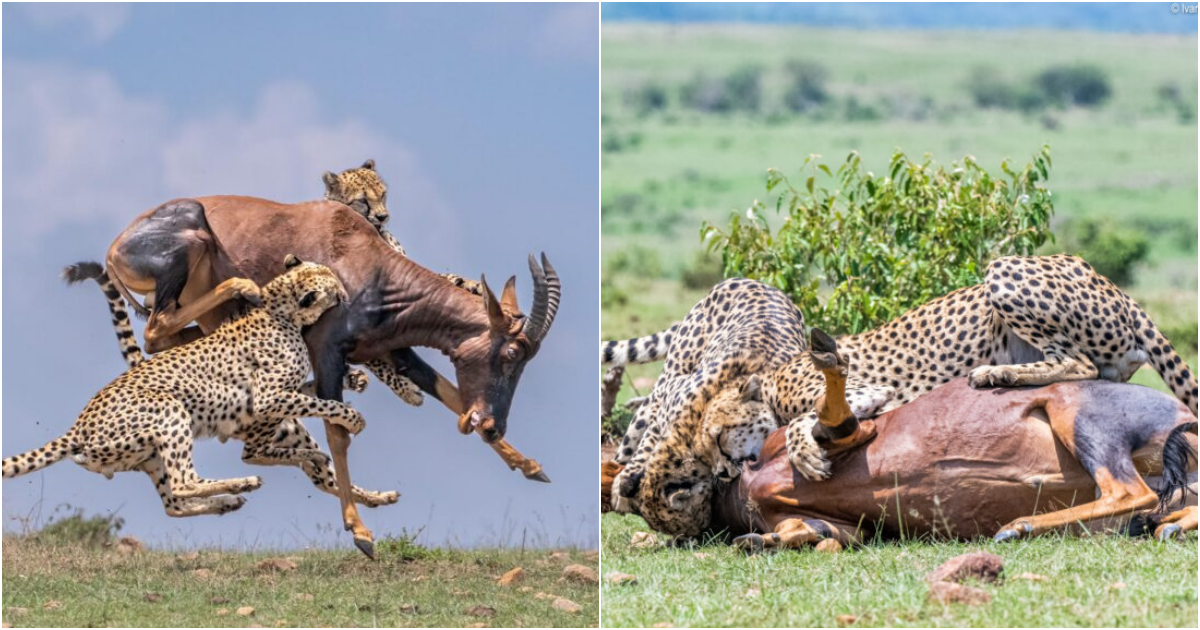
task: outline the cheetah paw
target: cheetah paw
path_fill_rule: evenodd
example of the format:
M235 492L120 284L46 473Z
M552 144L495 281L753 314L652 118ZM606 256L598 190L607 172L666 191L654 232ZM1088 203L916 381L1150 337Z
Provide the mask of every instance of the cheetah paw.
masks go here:
M981 388L1013 386L1017 385L1018 375L1010 366L980 366L971 371L968 378L969 386L976 389Z
M815 481L828 478L830 465L822 448L816 444L811 435L812 423L808 422L794 422L786 428L787 453L789 461L799 474L806 479Z
M361 503L367 507L372 508L394 504L398 501L399 493L394 491L378 492L358 489L358 493L361 497Z
M351 369L346 374L344 378L344 389L353 391L357 393L362 393L366 391L368 384L368 378L365 372L355 369Z
M352 435L358 435L365 427L365 419L359 411L349 408L343 416L334 418L330 418L330 421L344 428Z
M217 501L219 505L216 515L221 515L236 511L245 505L247 498L240 496L221 495L211 498Z
M262 487L263 482L261 476L253 476L240 479L229 491L230 494L239 494L256 490Z

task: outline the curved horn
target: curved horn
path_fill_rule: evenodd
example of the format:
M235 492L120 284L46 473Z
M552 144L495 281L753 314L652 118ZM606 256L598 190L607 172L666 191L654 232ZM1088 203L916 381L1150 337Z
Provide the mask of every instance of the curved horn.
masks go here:
M558 308L561 296L561 285L559 277L543 252L540 267L533 255L529 255L529 267L533 277L534 291L534 298L528 322L528 337L535 343L539 343L545 336L552 324Z

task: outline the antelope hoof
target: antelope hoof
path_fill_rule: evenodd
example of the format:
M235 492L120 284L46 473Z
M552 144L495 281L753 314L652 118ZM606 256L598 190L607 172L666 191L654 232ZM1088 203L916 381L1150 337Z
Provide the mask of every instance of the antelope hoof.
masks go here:
M1160 541L1165 542L1180 535L1182 531L1181 526L1175 523L1170 523L1160 527L1156 533L1156 538Z
M1024 522L1020 522L1004 528L997 533L994 537L994 542L1005 542L1022 538L1032 533L1032 526L1028 523Z
M748 555L754 555L765 551L765 540L760 534L747 534L734 539L733 543L739 550Z
M551 483L550 478L542 471L540 470L534 473L525 473L525 477L528 479L544 483Z
M375 548L372 540L366 539L355 538L355 544L357 548L371 560L376 560Z

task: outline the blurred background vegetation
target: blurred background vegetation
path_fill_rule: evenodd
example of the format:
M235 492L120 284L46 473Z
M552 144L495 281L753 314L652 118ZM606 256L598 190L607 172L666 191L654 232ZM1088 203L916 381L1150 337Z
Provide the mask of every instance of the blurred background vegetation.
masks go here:
M1083 257L1137 298L1194 367L1197 354L1197 41L1196 36L1043 30L975 31L867 30L743 24L648 24L609 22L607 12L602 34L602 327L605 340L650 334L678 320L724 273L720 252L709 253L701 239L703 221L729 232L733 215L757 214L776 232L787 218L793 193L777 183L768 191L769 177L784 176L803 197L810 176L817 191L841 191L838 174L813 168L819 162L835 172L855 152L859 159L857 180L887 178L897 150L918 164L927 153L936 165L951 170L971 162L997 179L1003 178L1002 161L1019 173L1048 144L1054 163L1047 182L1050 228L1056 239L1029 243L1037 253L1073 253ZM622 397L647 393L660 365L631 369ZM1161 388L1157 375L1143 370L1134 380Z

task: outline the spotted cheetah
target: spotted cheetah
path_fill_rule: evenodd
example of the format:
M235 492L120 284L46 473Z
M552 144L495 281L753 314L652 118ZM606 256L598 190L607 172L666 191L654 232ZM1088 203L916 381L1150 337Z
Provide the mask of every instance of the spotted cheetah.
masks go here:
M297 417L281 421L265 420L234 437L245 441L242 458L245 463L260 465L298 465L318 489L336 496L337 490L334 470L328 457ZM120 351L129 369L135 368L145 362L145 358L134 334L124 299L110 280L103 266L94 262L81 262L65 268L62 275L68 283L73 284L91 279L97 283L107 300ZM423 401L423 394L413 382L382 362L387 369L374 369L376 376L407 402L418 407ZM352 486L352 493L358 503L373 507L395 503L399 495L395 491L375 492ZM361 393L365 391L368 383L366 373L351 368L343 379L345 389ZM309 381L300 387L300 393L316 396L314 381ZM299 460L288 457L289 452L320 452ZM379 368L373 362L370 367Z
M850 365L847 393L862 394L861 410L881 412L903 404L956 377L967 375L973 387L1037 385L1097 377L1124 382L1146 361L1153 365L1178 398L1196 412L1196 378L1138 304L1078 258L1067 256L1001 258L989 265L983 284L962 289L928 303L872 331L839 339L836 344ZM824 453L812 436L812 410L824 388L824 378L806 353L799 353L779 368L763 372L762 399L788 428L788 454L798 472L808 478L824 478L828 471ZM630 499L653 467L663 479L646 487L679 489L678 483L692 483L707 472L690 446L703 441L695 434L703 428L703 417L678 427L663 423L651 425L624 476L618 494ZM688 347L704 343L678 328L667 356L678 346ZM679 519L681 510L662 510L668 519ZM674 445L649 459L659 443ZM639 501L644 517L648 497L644 491ZM721 423L727 431L738 423L728 418ZM752 421L759 416L751 410L744 415ZM652 496L650 502L662 503L666 497ZM630 453L623 444L622 456ZM678 468L686 461L688 470Z
M326 171L322 177L325 187L325 198L348 206L366 218L379 232L392 249L403 255L407 255L404 248L385 226L390 217L386 206L387 196L387 187L378 173L373 159L368 159L359 167L345 170L338 174ZM478 282L464 278L455 274L442 274L451 283L476 295L484 295Z
M298 392L311 365L300 329L314 323L325 311L346 297L341 284L329 268L287 257L288 271L262 288L260 306L201 339L161 353L123 374L95 395L66 434L33 451L2 460L4 479L38 470L68 456L87 469L110 477L117 472L139 470L148 474L158 490L167 514L175 517L225 513L240 508L246 500L238 495L261 487L259 476L212 481L198 477L192 462L193 440L204 437L247 439L270 421L287 422L298 416L323 417L357 434L366 425L360 413L342 402L320 399ZM279 464L285 459L325 463L328 458L318 450L282 449L287 452L263 453Z

